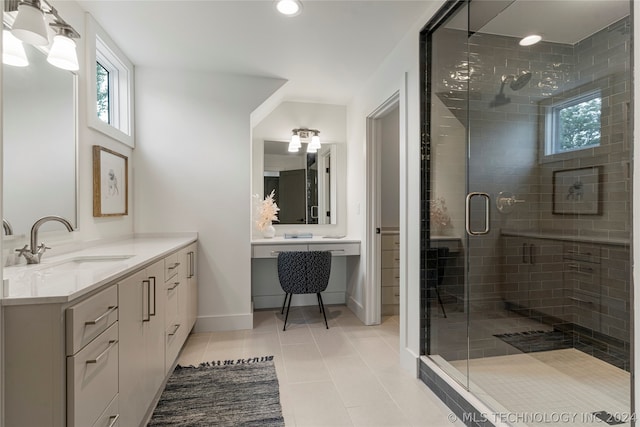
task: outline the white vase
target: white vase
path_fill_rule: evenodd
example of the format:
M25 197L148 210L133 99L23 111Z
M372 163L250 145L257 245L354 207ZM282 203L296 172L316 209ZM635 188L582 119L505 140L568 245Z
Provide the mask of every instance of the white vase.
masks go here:
M265 229L263 231L263 237L266 238L271 238L275 237L276 231L274 227L270 222Z

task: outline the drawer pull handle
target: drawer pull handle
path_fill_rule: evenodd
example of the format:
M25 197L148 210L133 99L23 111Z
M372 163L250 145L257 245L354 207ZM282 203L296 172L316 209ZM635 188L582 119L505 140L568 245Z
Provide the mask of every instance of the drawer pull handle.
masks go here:
M118 422L120 415L118 414L112 416L111 417L110 415L109 420L111 420L108 426L106 427L112 427Z
M395 279L399 279L401 277L399 276L394 276Z
M176 263L174 263L173 266L168 267L168 270L173 270L179 266L181 264L178 262Z
M101 358L105 356L118 342L118 340L110 340L109 343L108 347L102 352L94 359L88 360L85 362L88 364L94 364L99 362Z
M175 328L174 329L170 334L169 332L168 336L174 336L177 332L181 325L179 324L174 325Z
M281 253L283 251L271 251L271 255L277 255Z
M571 300L582 303L593 305L594 303L591 301L589 301L582 299L574 297L567 297Z
M86 320L85 325L94 325L101 321L101 320L109 315L114 311L118 309L117 305L114 306L109 306L107 310L101 315L95 319L93 320L87 321Z
M333 252L343 252L346 250L344 249L331 249L328 251Z
M399 297L400 296L399 292L398 294L394 294L395 297Z
M567 250L567 253L570 254L575 254L587 256L591 256L594 255L590 252L582 252L575 250Z
M180 284L180 282L174 282L174 285L172 287L168 288L167 289L168 292L173 290L179 286Z

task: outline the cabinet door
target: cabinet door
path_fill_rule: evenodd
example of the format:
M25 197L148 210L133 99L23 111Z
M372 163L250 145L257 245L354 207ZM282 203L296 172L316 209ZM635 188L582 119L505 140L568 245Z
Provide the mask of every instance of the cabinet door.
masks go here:
M121 406L121 425L130 426L139 426L149 404L147 396L145 379L147 374L146 353L144 346L146 324L149 320L148 302L150 298L146 272L143 270L121 281L118 285L119 315L119 394L121 401L126 403Z
M127 403L121 405L121 425L134 426L140 425L145 414L165 378L164 363L164 306L166 297L164 295L164 262L160 261L120 282L118 286L120 314L120 361L119 378L120 400Z
M165 341L164 339L166 292L164 292L164 262L160 261L147 268L146 273L147 278L151 292L150 301L150 319L145 326L145 346L148 381L146 385L148 397L150 401L154 398L158 390L161 386L165 377Z

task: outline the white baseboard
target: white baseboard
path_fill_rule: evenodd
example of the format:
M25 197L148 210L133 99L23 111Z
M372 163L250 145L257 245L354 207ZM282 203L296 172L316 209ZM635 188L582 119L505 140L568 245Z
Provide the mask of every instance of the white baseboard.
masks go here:
M193 332L202 332L227 331L234 330L253 329L253 313L247 313L245 314L210 316L199 316L196 320Z
M254 309L275 308L281 308L284 301L284 294L278 295L266 295L258 296L254 295L252 298ZM301 294L292 296L291 306L301 306L318 305L318 300L316 294ZM322 292L322 298L324 305L339 304L345 304L345 292Z
M347 299L347 305L348 307L358 318L360 320L366 325L366 317L365 310L362 304L357 301L350 295L349 295Z

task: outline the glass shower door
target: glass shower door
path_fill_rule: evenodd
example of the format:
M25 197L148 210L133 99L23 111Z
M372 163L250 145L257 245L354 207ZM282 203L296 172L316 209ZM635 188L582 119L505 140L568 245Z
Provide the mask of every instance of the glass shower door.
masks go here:
M518 0L511 2L471 1L468 6L469 32L467 43L469 73L467 97L466 256L466 297L468 313L468 388L512 423L531 425L562 425L572 421L580 425L596 425L602 420L629 421L630 348L630 179L629 108L631 97L630 68L630 5L628 1L578 2L596 20L563 20L564 34L546 27L541 40L529 46L523 38L577 7L575 1L534 2Z
M474 1L459 2L458 7L425 31L424 86L426 95L423 157L424 201L423 269L424 352L450 376L460 382L511 424L522 425L630 425L631 331L631 174L632 144L631 21L630 1ZM530 45L523 38L541 29L541 40Z

